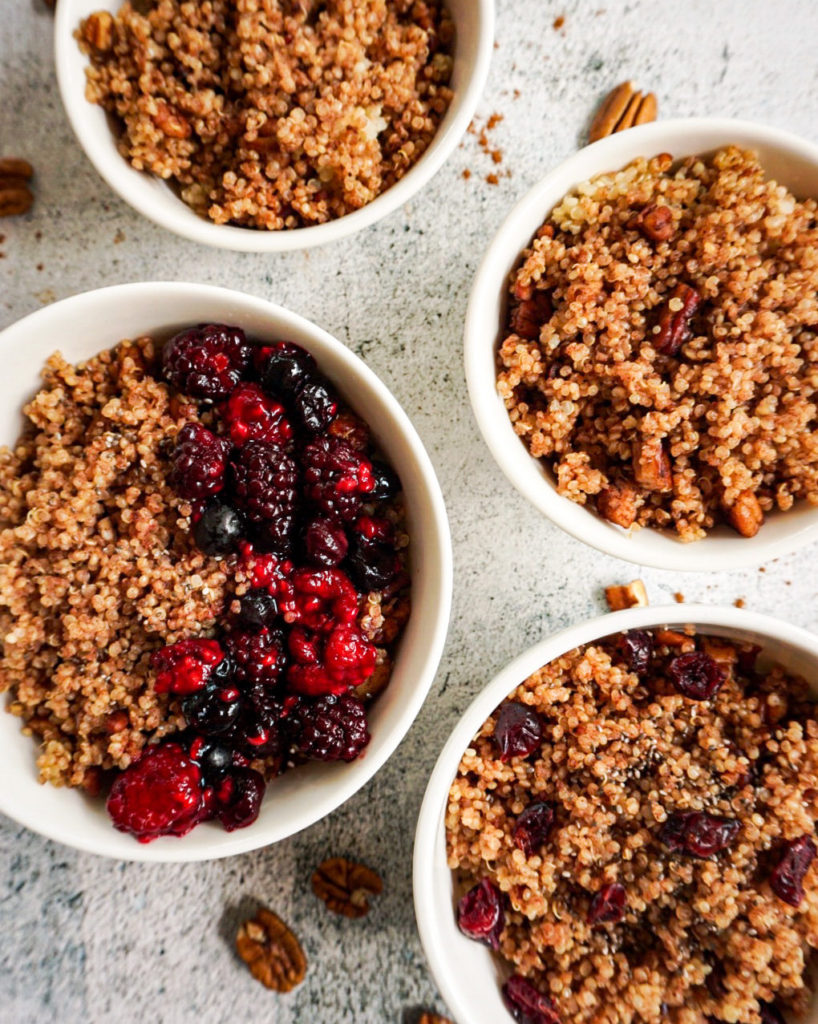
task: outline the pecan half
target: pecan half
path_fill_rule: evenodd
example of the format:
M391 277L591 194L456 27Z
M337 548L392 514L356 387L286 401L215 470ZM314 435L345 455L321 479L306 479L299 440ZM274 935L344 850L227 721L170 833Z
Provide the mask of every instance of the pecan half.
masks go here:
M617 484L612 484L602 489L596 498L596 508L600 515L605 519L627 530L635 521L638 508L638 492L631 484L624 482Z
M14 216L26 213L33 203L34 196L28 184L33 175L33 167L26 161L19 158L4 157L0 159L0 217Z
M319 865L312 875L312 888L316 896L323 900L332 912L351 918L359 918L366 915L370 908L368 896L381 894L382 888L382 881L375 871L361 864L338 857L326 860Z
M550 296L546 291L536 291L532 298L522 300L512 309L510 319L510 330L525 340L538 340L542 325L552 316L553 308Z
M741 536L749 538L756 535L764 521L764 513L754 492L750 490L744 490L739 494L734 503L727 511L727 519Z
M255 917L244 922L239 929L236 941L237 954L247 965L252 975L266 987L279 992L288 992L303 981L306 971L307 961L298 939L276 914L265 908L260 908Z
M623 585L612 585L605 588L605 597L611 612L637 606L647 606L649 602L644 582L638 579Z
M700 306L701 297L696 290L683 282L679 282L674 289L659 316L659 320L653 329L651 340L657 351L669 355L675 355L681 347L692 335L690 321Z
M636 482L649 491L668 492L672 490L672 476L670 459L661 441L657 439L635 441L633 455L633 469Z
M671 210L665 205L649 204L632 217L627 223L627 227L638 230L651 241L660 242L669 240L675 234L675 226Z
M633 126L655 120L657 115L657 106L655 94L651 93L644 95L636 89L630 80L618 85L605 97L592 122L589 133L589 141L593 142L614 133L622 131Z

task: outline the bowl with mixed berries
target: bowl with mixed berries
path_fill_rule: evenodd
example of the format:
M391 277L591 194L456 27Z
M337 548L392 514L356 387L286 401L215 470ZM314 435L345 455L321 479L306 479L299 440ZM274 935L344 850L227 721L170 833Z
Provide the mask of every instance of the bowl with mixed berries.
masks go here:
M4 638L0 680L10 714L0 716L7 783L0 798L0 810L52 839L118 858L167 861L204 859L238 853L282 839L326 815L370 779L402 739L429 690L445 638L451 594L451 546L442 498L428 456L401 407L365 364L320 328L270 303L216 287L164 283L120 286L80 295L33 314L0 335L7 362L0 465L0 629Z

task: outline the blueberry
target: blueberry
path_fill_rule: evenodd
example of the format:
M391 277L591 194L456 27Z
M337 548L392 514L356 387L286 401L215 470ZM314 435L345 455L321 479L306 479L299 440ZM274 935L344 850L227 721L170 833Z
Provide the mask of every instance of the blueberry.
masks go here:
M182 701L182 712L188 725L196 732L204 736L217 735L226 731L237 720L240 710L240 704L237 691L223 688L207 688L192 695Z
M241 597L238 617L241 624L251 629L259 629L272 624L278 613L277 603L274 597L265 590L260 588L252 590Z
M193 534L196 544L205 554L212 555L228 554L234 550L243 533L243 522L239 513L230 506L219 503L213 503L207 507L193 529Z
M394 470L384 462L373 460L372 464L375 481L375 486L368 496L370 500L376 501L385 500L392 497L401 490L400 480Z
M232 764L232 752L229 747L210 741L203 744L199 752L198 760L202 773L208 783L217 784L225 777Z
M290 399L290 405L295 418L301 427L309 433L316 434L325 430L336 416L338 407L337 403L323 381L314 377L307 377Z
M360 591L367 592L384 588L393 580L399 570L399 563L393 549L376 541L369 541L359 538L347 561L348 573Z
M273 348L267 359L261 374L262 383L266 391L275 396L289 396L300 386L316 365L310 353L296 345L288 343L281 343Z

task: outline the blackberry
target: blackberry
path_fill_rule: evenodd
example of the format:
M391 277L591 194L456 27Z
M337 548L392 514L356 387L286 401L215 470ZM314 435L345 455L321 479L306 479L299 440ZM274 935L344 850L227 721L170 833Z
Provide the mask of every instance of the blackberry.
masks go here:
M220 492L224 486L226 469L231 448L230 442L215 435L199 423L188 423L179 432L171 459L172 467L169 477L171 485L180 497L193 500L205 498Z
M252 346L247 343L244 332L239 328L216 324L209 324L187 329L176 335L165 345L162 356L164 377L179 391L191 397L215 401L225 398L238 384L250 362Z
M281 342L267 348L268 354L261 373L262 384L269 394L284 397L290 396L316 368L315 359L311 354L299 346L291 343Z
M297 422L307 433L316 434L326 430L338 412L338 406L329 389L320 378L308 377L291 396L289 404Z
M308 561L312 564L322 567L331 568L338 566L343 561L347 554L349 545L345 530L339 525L326 518L320 517L313 520L307 526L304 537L304 544Z
M227 731L237 720L241 708L238 690L232 687L213 687L198 692L182 700L182 712L187 723L195 732L204 736L218 735Z
M233 466L237 501L251 522L262 528L259 539L267 541L273 549L286 547L294 530L298 479L298 469L292 458L271 444L260 441L250 441L238 452Z
M229 831L250 825L257 819L265 790L265 783L261 774L247 767L234 766L218 791L218 800L221 805L217 811L217 815L224 828Z
M282 761L288 746L288 739L285 728L282 724L283 700L273 699L259 707L246 707L243 711L230 733L230 740L235 749L250 759L270 759L278 763Z
M357 758L369 741L365 707L361 701L348 695L322 697L300 710L296 742L297 749L305 757L312 760L327 761L343 760L349 762Z
M220 502L214 502L208 506L194 526L193 535L195 542L201 551L208 555L227 555L235 549L244 532L244 525L241 515L233 508Z
M280 631L264 627L257 634L237 630L228 635L225 642L228 651L235 662L237 678L242 683L257 683L271 688L277 683L286 664L286 658L283 635Z
M277 601L266 589L256 588L241 597L238 617L240 624L251 630L257 630L263 627L272 625L278 613Z
M242 383L234 390L222 410L221 414L233 443L239 447L251 440L265 441L281 448L287 447L292 438L292 428L285 415L283 406L266 395L258 385L251 383Z
M371 462L340 439L324 436L305 446L302 457L304 470L304 488L307 499L329 518L351 521L358 515L362 502L371 492L375 485Z

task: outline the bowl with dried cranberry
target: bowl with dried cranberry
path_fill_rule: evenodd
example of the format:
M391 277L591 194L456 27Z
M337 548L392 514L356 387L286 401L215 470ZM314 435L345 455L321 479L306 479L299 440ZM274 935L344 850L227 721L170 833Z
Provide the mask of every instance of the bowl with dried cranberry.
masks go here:
M422 443L395 399L363 362L320 328L266 301L208 286L165 283L120 286L80 295L33 314L0 335L7 366L1 435L12 447L0 459L1 548L0 615L3 643L0 685L12 715L0 714L5 768L0 810L45 835L89 851L126 859L185 862L240 853L287 837L329 813L367 781L393 752L426 697L445 639L451 592L450 540L440 489Z
M818 948L818 837L818 638L788 623L740 609L693 606L622 610L567 629L529 649L499 673L478 696L453 731L432 773L418 821L414 858L414 905L424 949L443 996L458 1024L523 1024L730 1021L746 1024L780 1024L785 1018L815 1020L811 981Z
M550 171L516 206L489 245L473 286L465 327L465 362L472 408L485 441L511 483L557 526L600 550L640 564L682 571L718 571L753 566L818 540L814 390L818 280L810 259L816 243L815 208L818 192L818 146L790 134L748 122L720 119L682 119L643 125L595 142Z

